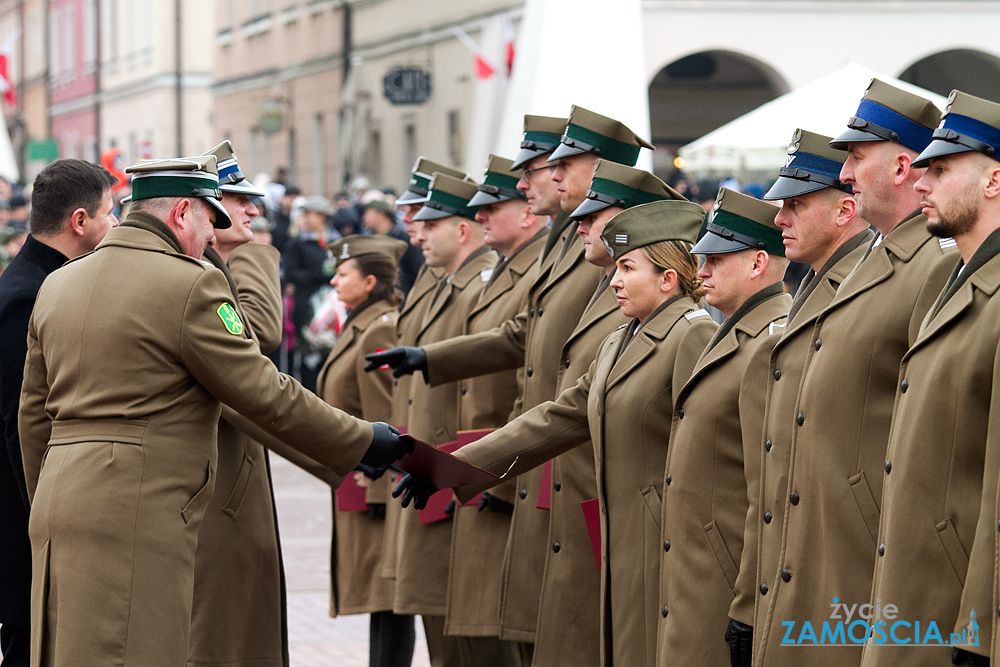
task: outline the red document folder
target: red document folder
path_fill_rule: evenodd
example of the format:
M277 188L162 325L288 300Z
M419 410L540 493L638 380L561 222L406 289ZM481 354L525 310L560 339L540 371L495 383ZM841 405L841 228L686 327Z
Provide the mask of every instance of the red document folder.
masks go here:
M364 477L363 473L356 471L352 471L346 475L342 482L337 488L335 492L337 510L346 512L355 511L364 511L368 510L368 505L366 502L366 497L367 485L364 486L360 483Z
M601 567L601 536L600 517L599 500L596 498L582 501L581 502L581 507L591 541L599 572Z
M460 486L499 482L500 478L492 473L455 457L450 453L459 447L458 440L447 445L454 445L446 450L446 445L436 447L409 435L403 437L414 443L414 451L396 462L394 466L440 489L448 489Z
M536 505L536 509L551 510L552 486L553 463L550 459L543 464L542 472Z
M445 512L447 505L453 498L453 493L451 488L443 488L431 496L428 500L426 506L422 509L418 510L418 515L420 522L424 525L450 519L453 515ZM437 449L444 452L450 453L456 450L459 446L457 441L438 445Z

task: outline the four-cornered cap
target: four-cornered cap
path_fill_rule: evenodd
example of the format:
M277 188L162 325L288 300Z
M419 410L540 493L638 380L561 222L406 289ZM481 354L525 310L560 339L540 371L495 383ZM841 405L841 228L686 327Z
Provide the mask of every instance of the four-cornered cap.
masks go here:
M512 162L505 158L491 154L488 157L485 170L484 182L478 186L478 191L467 204L471 206L480 206L514 199L526 200L526 194L516 188L520 175L513 171Z
M311 195L306 197L301 207L303 211L309 211L319 213L328 216L333 215L334 211L328 199L321 195Z
M210 150L206 154L216 156L220 191L246 195L252 197L264 197L266 193L255 186L245 176L238 164L237 158L232 148L230 140L225 140Z
M221 203L216 159L214 155L197 156L168 159L143 160L126 168L125 172L131 175L132 201L162 197L197 197L216 209L214 228L228 228L232 224L227 212Z
M531 115L524 115L524 132L520 151L513 162L511 169L519 169L535 158L551 152L558 146L567 124L567 119L554 117Z
M592 213L614 206L625 208L668 199L687 201L682 195L649 172L602 159L596 162L590 189L586 194L584 201L569 216L574 219L581 219Z
M663 200L633 207L625 210L607 222L602 233L602 239L607 250L616 261L623 255L635 249L663 241L676 240L692 243L696 240L705 215L701 206L692 202L679 200Z
M690 252L697 254L722 254L747 249L759 249L775 255L784 256L785 252L780 228L775 225L774 220L780 208L726 188L721 188L706 226L706 233Z
M1000 161L1000 104L970 95L957 90L952 90L940 125L933 133L933 140L911 165L920 168L927 166L930 159L956 153L976 151Z
M641 148L654 149L651 144L637 135L621 122L574 105L571 109L567 124L559 145L548 158L550 162L564 157L588 152L596 154L600 158L631 166L635 166Z
M419 157L416 161L411 172L411 177L407 188L396 201L397 205L421 204L425 202L427 198L431 179L434 173L441 173L456 177L460 179L465 177L464 173L458 170L430 160L424 157Z
M845 151L830 147L831 138L801 129L796 129L789 145L785 166L780 169L778 178L762 199L777 200L800 196L829 187L851 193L851 186L843 183L839 179L840 172L847 155Z
M428 197L420 211L412 218L416 221L436 220L452 216L460 216L474 221L478 206L469 206L469 200L473 198L477 191L477 183L470 179L464 179L443 173L435 173L431 179Z
M329 247L331 255L338 264L347 260L363 254L378 253L390 257L393 261L398 263L408 248L408 243L383 234L375 234L373 235L350 235L342 238L333 243Z
M940 111L928 100L885 83L877 79L872 79L859 105L856 115L849 120L848 129L831 142L831 146L837 149L846 150L849 142L893 141L918 152L923 150L931 140L931 133L940 120Z

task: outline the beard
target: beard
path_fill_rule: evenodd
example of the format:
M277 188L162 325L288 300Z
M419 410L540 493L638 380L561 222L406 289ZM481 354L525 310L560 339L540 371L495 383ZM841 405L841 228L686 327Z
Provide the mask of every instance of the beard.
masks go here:
M935 205L939 218L935 221L928 219L927 229L930 234L940 238L957 237L972 232L980 216L981 202L978 197L978 187L971 183L945 207L939 205Z

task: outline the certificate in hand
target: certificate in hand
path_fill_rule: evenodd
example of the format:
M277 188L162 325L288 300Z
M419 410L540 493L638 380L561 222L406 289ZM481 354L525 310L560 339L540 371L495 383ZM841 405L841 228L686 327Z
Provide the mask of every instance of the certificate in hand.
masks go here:
M458 486L496 482L501 478L492 473L460 459L447 452L410 435L400 436L409 440L414 444L414 451L395 462L394 467L411 474L416 478L429 483L440 489L452 488Z

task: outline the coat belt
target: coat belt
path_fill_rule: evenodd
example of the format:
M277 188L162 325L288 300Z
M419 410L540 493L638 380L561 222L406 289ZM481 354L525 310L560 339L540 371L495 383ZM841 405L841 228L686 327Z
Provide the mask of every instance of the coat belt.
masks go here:
M64 445L91 441L109 441L130 444L141 445L149 421L138 419L72 419L53 421L49 445Z

